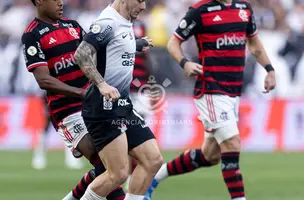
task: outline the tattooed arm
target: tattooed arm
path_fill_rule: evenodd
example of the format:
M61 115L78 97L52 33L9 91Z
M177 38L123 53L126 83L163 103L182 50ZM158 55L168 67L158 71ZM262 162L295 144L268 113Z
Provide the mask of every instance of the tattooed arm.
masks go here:
M82 41L77 50L75 54L75 58L77 63L85 75L85 76L89 78L89 80L93 83L98 87L100 87L104 80L100 73L98 71L95 64L96 63L94 60L93 55L96 54L96 50L92 45L85 41Z
M107 84L102 76L98 71L95 62L96 64L96 59L94 59L94 55L96 54L96 50L92 45L85 41L82 41L77 50L75 54L75 58L77 63L83 72L86 77L94 84L97 86L101 94L107 99L112 99L114 100L119 98L120 97L119 93L117 89Z

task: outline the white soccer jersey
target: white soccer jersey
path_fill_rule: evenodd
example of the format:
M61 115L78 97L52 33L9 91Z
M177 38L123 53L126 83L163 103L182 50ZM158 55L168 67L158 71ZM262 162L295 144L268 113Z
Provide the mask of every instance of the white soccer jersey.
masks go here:
M97 68L108 84L118 89L122 97L128 97L131 83L136 51L136 42L132 26L132 22L122 17L113 7L109 6L102 11L100 15L92 25L90 31L84 39L87 42L94 46L97 51Z

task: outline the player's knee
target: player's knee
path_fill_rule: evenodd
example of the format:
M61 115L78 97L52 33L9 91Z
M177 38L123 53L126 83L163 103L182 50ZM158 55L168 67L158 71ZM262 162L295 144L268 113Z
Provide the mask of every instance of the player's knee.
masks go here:
M156 174L161 167L163 163L163 158L161 154L159 153L158 153L154 155L149 158L145 164L144 162L144 166L145 168L149 173Z
M212 165L216 165L220 163L221 157L221 153L219 152L211 152L205 151L203 150L202 152L207 162L208 162Z
M238 135L234 136L224 141L224 142L220 144L221 150L223 152L240 152L241 148L241 144L240 137L241 136Z
M126 182L127 178L128 178L129 172L128 166L124 167L116 171L110 172L109 171L109 176L112 182L115 186L118 186Z

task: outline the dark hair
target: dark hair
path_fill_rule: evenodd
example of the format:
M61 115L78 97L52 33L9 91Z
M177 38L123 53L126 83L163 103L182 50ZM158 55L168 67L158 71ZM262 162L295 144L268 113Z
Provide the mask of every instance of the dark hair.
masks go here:
M35 0L31 0L31 1L36 7L36 3Z

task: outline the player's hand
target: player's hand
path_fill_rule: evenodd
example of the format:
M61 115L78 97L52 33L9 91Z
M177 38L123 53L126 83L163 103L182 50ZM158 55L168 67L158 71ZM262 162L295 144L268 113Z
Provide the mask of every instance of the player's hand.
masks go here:
M270 71L267 75L264 82L264 87L265 91L262 93L268 93L275 88L276 84L275 72L274 71Z
M143 48L142 51L143 52L147 52L152 46L153 48L153 44L152 39L151 39L146 36L147 37L140 38L148 42L149 45Z
M104 82L100 84L98 88L100 92L105 98L106 100L115 101L120 98L120 94L118 90L115 88L109 85L104 81Z
M193 62L186 62L184 66L184 71L185 73L188 77L199 76L203 74L203 66Z

